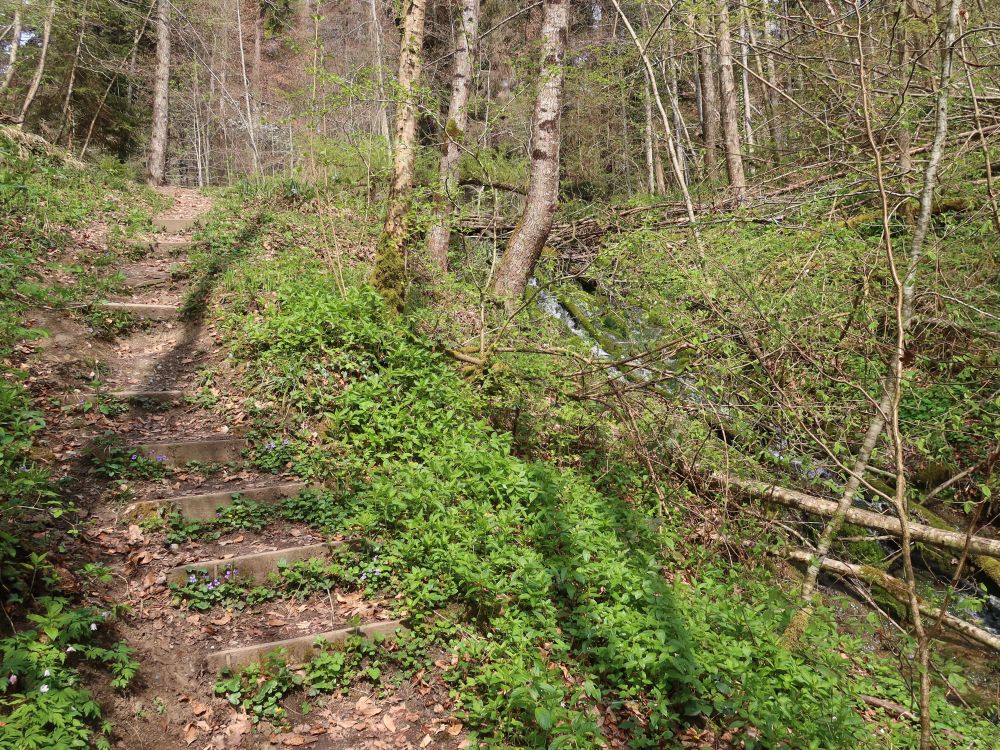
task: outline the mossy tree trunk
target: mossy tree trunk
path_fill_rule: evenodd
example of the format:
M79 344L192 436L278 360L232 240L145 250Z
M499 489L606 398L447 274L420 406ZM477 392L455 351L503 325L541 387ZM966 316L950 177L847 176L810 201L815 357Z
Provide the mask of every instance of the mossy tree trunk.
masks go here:
M422 54L426 8L426 0L405 0L402 12L403 31L400 54L398 80L400 95L396 114L393 171L383 229L377 248L373 282L391 308L401 310L404 303L407 283L406 262L407 216L411 205L416 151L418 88L422 67Z

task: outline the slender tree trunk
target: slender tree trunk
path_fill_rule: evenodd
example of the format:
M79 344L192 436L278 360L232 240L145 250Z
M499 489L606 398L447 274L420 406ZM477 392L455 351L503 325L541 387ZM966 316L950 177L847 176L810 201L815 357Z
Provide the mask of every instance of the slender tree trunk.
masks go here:
M382 47L382 28L379 19L377 0L370 0L369 6L372 22L372 39L374 50L377 81L377 91L379 99L377 106L377 116L379 129L385 141L388 154L391 159L393 151L392 138L389 125L389 104L386 97L383 67L384 63L384 55Z
M748 25L746 18L746 7L742 6L740 14L740 34L741 68L740 75L742 87L743 109L743 121L745 138L748 154L753 155L755 148L755 138L752 120L752 105L751 90L749 81L750 77L750 47Z
M718 167L717 153L718 141L718 104L716 90L714 51L708 42L713 37L709 18L702 13L698 18L698 27L702 38L699 47L699 79L702 98L701 116L702 136L704 151L704 161L705 179L715 178Z
M652 101L648 73L644 70L644 85L643 92L645 116L645 152L647 179L647 192L652 195L657 194L654 130Z
M170 26L171 0L158 0L155 25L157 34L156 65L154 76L153 95L152 130L146 172L147 183L154 186L164 185L169 114L169 87L171 58Z
M44 74L51 36L52 26L56 8L56 0L50 0L43 26L42 44L40 54L35 71L27 92L15 127L22 129L28 112L36 96Z
M260 159L256 139L256 128L251 90L251 84L248 72L245 53L244 32L242 21L241 0L235 0L240 59L240 67L243 85L244 101L246 112L246 125L251 148L253 175L260 174Z
M568 0L544 0L543 7L541 84L537 95L532 124L531 170L527 197L523 213L497 268L493 288L494 293L505 300L509 308L522 296L550 232L558 202L563 84L565 75L563 63L569 34L569 15Z
M719 0L718 8L717 36L720 76L721 116L728 177L734 196L739 201L745 200L746 192L746 182L743 164L741 140L739 125L739 112L732 58L732 48L729 17L728 0Z
M18 55L21 46L22 26L22 10L23 0L18 0L14 13L13 26L13 34L11 46L8 56L8 61L7 68L2 83L0 83L0 93L5 92L9 88L14 76Z
M429 230L428 249L431 260L438 269L447 272L450 229L448 222L449 202L454 200L458 184L461 147L468 124L468 102L471 89L480 11L480 0L462 0L461 18L455 45L455 66L448 115L444 130L444 141L439 173L439 193L437 203L437 221Z
M60 129L54 142L59 143L68 125L67 147L72 149L72 133L73 129L70 123L71 117L71 103L82 45L86 29L87 11L87 4L85 1L81 15L79 32L75 49L62 110L62 116Z
M883 393L851 470L850 477L839 500L836 514L824 528L817 543L815 559L808 567L801 589L803 604L785 629L784 640L789 645L796 643L808 624L815 602L817 580L823 562L828 556L833 543L842 528L877 443L888 421L895 413L897 392L901 386L902 359L907 352L899 352L898 341L893 366L883 381ZM951 83L953 50L957 34L958 14L961 0L952 0L944 37L939 84L935 104L936 120L934 137L925 171L920 200L920 212L911 242L906 272L901 278L901 290L899 302L899 326L905 334L912 322L915 278L924 250L924 245L931 218L938 170L943 156L948 129L949 88ZM856 38L859 55L859 75L869 142L875 157L882 209L883 237L890 259L892 254L890 218L887 191L884 186L882 160L870 123L867 74L864 63L864 44L860 30Z
M422 54L425 22L426 0L405 0L403 8L403 30L400 54L398 80L401 98L397 105L393 172L383 230L377 248L373 282L391 308L401 310L404 303L407 284L405 250L407 230L407 216L411 204L416 150L418 86L422 68Z

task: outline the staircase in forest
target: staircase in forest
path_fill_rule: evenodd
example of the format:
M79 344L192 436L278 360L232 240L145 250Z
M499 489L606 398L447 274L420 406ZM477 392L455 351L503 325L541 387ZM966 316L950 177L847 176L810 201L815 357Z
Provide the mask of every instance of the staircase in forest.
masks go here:
M174 472L155 484L154 497L136 495L126 508L104 509L117 539L128 537L129 547L121 572L128 579L127 592L138 592L144 612L169 610L170 586L193 577L216 580L233 570L247 583L260 583L290 563L327 559L340 542L301 528L262 534L249 533L204 544L164 544L151 551L142 549L147 534L142 520L176 513L187 521L205 521L238 498L261 504L276 504L299 495L308 487L304 482L257 473L246 463L251 446L234 428L211 422L212 412L191 404L198 387L198 372L205 362L218 359L219 346L207 323L181 314L186 293L185 256L204 206L202 197L178 193L170 216L157 219L158 234L147 255L121 270L129 287L123 296L94 306L110 316L126 315L141 325L117 339L119 357L109 363L103 377L104 391L66 394L62 400L70 405L91 399L114 400L125 405L116 439L107 440L93 450L109 452L115 445L134 461L140 454ZM332 596L330 610L317 621L315 610L295 622L287 606L280 626L265 627L253 611L236 608L214 619L207 632L199 616L176 611L160 616L172 626L159 639L151 632L144 649L166 665L178 643L185 645L185 664L198 664L191 675L245 666L280 648L293 661L309 658L318 639L337 644L352 635L393 635L403 624L383 610L337 614ZM198 475L197 467L225 467L225 481L191 481L183 478ZM149 490L151 483L134 482L135 488ZM196 643L193 655L186 647Z

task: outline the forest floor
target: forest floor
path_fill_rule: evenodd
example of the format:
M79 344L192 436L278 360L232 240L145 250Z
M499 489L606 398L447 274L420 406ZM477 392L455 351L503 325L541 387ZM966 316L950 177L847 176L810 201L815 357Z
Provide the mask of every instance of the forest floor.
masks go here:
M161 509L189 510L202 519L239 497L276 502L304 488L295 476L264 474L243 463L243 425L198 402L198 373L227 357L212 321L181 313L189 287L185 266L191 228L210 205L204 196L189 190L169 190L174 206L156 220L163 230L122 269L129 289L99 311L95 324L114 328L120 335L110 338L80 318L54 311L35 311L28 323L49 330L49 337L34 345L28 363L32 389L49 404L47 450L70 482L87 519L78 550L90 564L75 571L60 570L65 590L83 591L83 600L104 610L127 608L114 628L135 650L142 671L127 696L110 691L99 697L116 729L115 747L134 749L311 747L316 748L459 748L467 745L461 723L450 716L447 692L433 669L394 687L362 686L313 701L307 716L289 700L283 720L254 726L247 714L215 694L216 673L205 664L209 656L221 664L232 650L294 639L288 646L305 649L321 633L334 640L356 627L392 633L393 615L383 602L366 600L360 593L333 589L302 596L280 596L252 605L180 607L174 583L206 571L228 583L230 568L262 584L282 561L324 560L328 545L341 541L303 525L271 517L254 530L234 530L171 543L168 528L144 521ZM101 453L103 472L93 472L93 451Z

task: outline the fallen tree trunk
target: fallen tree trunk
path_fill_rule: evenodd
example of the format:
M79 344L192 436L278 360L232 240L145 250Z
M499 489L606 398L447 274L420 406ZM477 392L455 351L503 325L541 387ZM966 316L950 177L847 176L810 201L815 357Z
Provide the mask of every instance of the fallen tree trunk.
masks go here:
M765 483L717 473L712 473L702 479L715 490L731 488L744 495L804 511L824 517L833 517L837 511L838 502ZM939 529L928 525L910 523L911 538L915 541L948 548L960 552L965 548L967 537L964 533ZM852 507L846 513L846 523L885 532L897 537L901 534L900 519ZM969 538L969 554L1000 559L1000 540L977 536Z
M821 570L860 580L879 587L903 603L908 603L908 595L906 583L874 567L847 563L826 557L821 563ZM987 647L1000 651L1000 637L994 635L973 624L945 612L942 617L941 609L920 599L919 604L920 612L925 616L935 621L940 617L943 625L958 633ZM814 561L814 555L807 550L793 549L785 553L790 559L803 564L809 564Z

